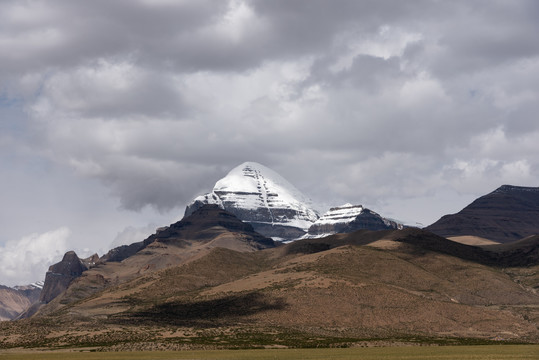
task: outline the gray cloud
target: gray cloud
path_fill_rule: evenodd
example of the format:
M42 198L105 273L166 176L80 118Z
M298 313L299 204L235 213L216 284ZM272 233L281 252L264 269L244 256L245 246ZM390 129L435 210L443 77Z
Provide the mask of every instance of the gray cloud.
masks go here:
M32 183L37 170L30 165L16 167L14 158L54 169L39 176L50 189L68 188L70 196L59 195L73 214L88 201L87 214L100 212L115 220L99 220L103 230L98 247L108 247L120 229L139 229L149 222L160 224L180 215L184 204L209 188L231 168L246 160L258 161L276 170L325 207L347 201L366 204L383 213L427 223L448 212L459 210L466 202L503 184L537 185L539 177L538 124L539 75L538 6L536 1L255 1L138 1L110 1L2 2L0 6L0 150L5 154L0 165L2 173L14 173L12 183L20 182L26 188L44 189ZM46 211L53 199L35 192L36 210L47 214L33 232L44 233L67 226L80 248L88 238L83 222L61 210ZM21 239L29 234L11 229L3 234L3 239ZM25 194L4 190L7 199L28 198ZM401 215L407 201L419 208ZM102 207L93 202L98 197L105 198ZM23 204L17 204L17 214L23 214ZM92 191L81 190L92 182Z

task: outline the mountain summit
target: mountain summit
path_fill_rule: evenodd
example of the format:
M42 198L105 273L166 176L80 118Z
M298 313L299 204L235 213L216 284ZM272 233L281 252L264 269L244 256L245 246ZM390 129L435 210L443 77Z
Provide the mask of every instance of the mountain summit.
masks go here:
M348 203L341 206L332 208L318 219L308 230L308 237L321 237L331 235L337 233L350 233L355 231L364 229L373 231L395 229L402 229L404 225L392 220L384 218L377 213L360 205L353 205Z
M492 192L477 199L456 214L446 215L425 229L444 237L472 235L503 243L519 240L527 236L539 234L539 187L527 187L508 185L503 185Z
M185 216L189 216L196 210L206 204L215 204L246 222L251 224L256 231L266 236L286 240L296 239L304 235L309 227L320 217L312 207L309 199L285 179L274 171L256 162L246 162L233 169L223 178L218 181L211 192L196 198L186 207Z

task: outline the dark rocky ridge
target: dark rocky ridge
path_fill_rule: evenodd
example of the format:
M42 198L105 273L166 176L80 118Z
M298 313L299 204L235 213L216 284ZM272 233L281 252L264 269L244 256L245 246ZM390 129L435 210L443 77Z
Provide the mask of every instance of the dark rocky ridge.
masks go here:
M349 224L341 232L348 233L353 232L358 230L365 229L376 231L380 230L397 229L399 228L399 224L393 221L383 218L375 212L368 209L365 209L356 219Z
M169 226L157 230L155 234L151 235L143 241L121 246L111 250L98 260L100 263L110 261L119 262L133 255L142 250L150 244L156 241L167 243L173 243L180 247L185 240L204 242L213 238L218 230L214 228L218 227L244 235L244 240L256 249L262 249L275 246L273 240L265 237L255 231L251 225L243 222L232 214L220 208L216 205L211 205L205 204L181 220Z
M45 278L45 282L39 299L41 303L48 303L61 293L66 290L70 283L76 278L82 275L83 272L89 268L84 263L77 255L74 251L68 251L60 262L50 266Z
M290 240L298 238L305 235L305 231L297 227L287 225L280 223L271 223L271 219L292 218L298 217L298 212L293 209L282 209L274 208L270 210L266 208L261 207L255 210L238 208L233 202L223 201L222 203L224 208L228 212L245 222L250 224L255 231L265 236L275 238L280 238ZM192 213L206 204L197 199L196 201L186 207L185 216L191 215Z
M273 240L262 235L256 232L251 224L243 222L231 213L220 208L216 205L205 205L193 212L190 216L159 231L155 234L150 236L145 242L152 242L156 240L162 242L168 242L172 241L179 243L187 239L201 242L205 242L214 238L219 230L214 228L222 228L240 234L245 235L244 240L255 249L259 250L262 249L275 246Z
M477 236L503 243L514 241L532 235L539 234L539 187L523 187L508 185L504 185L494 191L477 199L456 214L446 215L424 229L444 237L470 235Z
M291 226L276 222L271 224L272 219L293 218L297 216L298 212L292 209L280 209L274 208L270 210L266 208L260 207L255 210L251 209L244 209L237 207L235 203L230 201L222 201L223 209L252 226L253 230L267 237L287 239L288 240L296 239L306 234L305 231L297 227ZM200 200L196 200L187 206L185 212L185 217L189 216L202 207L208 204ZM252 195L248 193L234 193L237 195Z
M343 216L331 217L332 221L324 222L325 215L323 216L308 229L308 234L313 236L340 233L350 233L361 230L369 230L374 231L396 229L401 229L402 225L394 221L382 217L377 213L371 210L358 205L354 206L344 207L338 207L332 208L328 214L332 212L337 212L342 209L348 209L361 208L361 212L359 214L352 217L344 215Z

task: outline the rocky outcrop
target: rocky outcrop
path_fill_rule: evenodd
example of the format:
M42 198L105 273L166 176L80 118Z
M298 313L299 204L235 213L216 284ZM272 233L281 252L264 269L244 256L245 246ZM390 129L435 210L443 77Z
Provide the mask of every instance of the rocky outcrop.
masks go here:
M375 231L379 230L402 229L403 226L395 221L384 218L375 212L360 205L346 204L342 206L332 208L319 219L309 228L307 237L319 237L339 233L349 233L360 230L371 230Z
M46 274L45 282L39 300L42 303L48 303L64 291L65 291L71 282L76 278L82 275L83 272L89 268L84 263L73 250L66 253L61 261L49 267L49 270Z
M96 253L94 253L94 254L87 258L81 259L82 263L88 268L90 268L95 267L99 260L100 259L98 254Z
M425 229L444 237L472 235L503 243L514 241L532 235L539 234L539 187L523 187L508 185L504 185L494 191L477 199L458 213L444 216Z
M214 204L236 216L243 221L252 225L255 230L265 236L283 240L297 239L305 234L307 230L319 217L316 211L311 208L310 200L286 180L269 168L254 162L246 162L230 171L225 177L217 182L210 193L195 198L186 208L185 216L188 216L205 204Z

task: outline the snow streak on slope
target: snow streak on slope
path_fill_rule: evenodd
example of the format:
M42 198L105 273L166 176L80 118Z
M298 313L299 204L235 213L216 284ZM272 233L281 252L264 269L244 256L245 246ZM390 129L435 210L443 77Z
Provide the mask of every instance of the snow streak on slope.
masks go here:
M339 207L332 208L327 212L310 227L304 238L315 238L322 237L337 233L345 233L352 232L364 229L373 231L391 229L402 229L403 225L399 223L382 217L377 213L360 205L345 204Z
M13 287L13 289L19 290L38 289L42 289L44 285L44 281L37 281L28 285L18 286Z
M332 208L318 219L315 223L316 225L335 224L340 223L344 224L349 223L356 219L356 217L362 213L364 209L362 205L354 205L347 203L347 204L337 207Z

